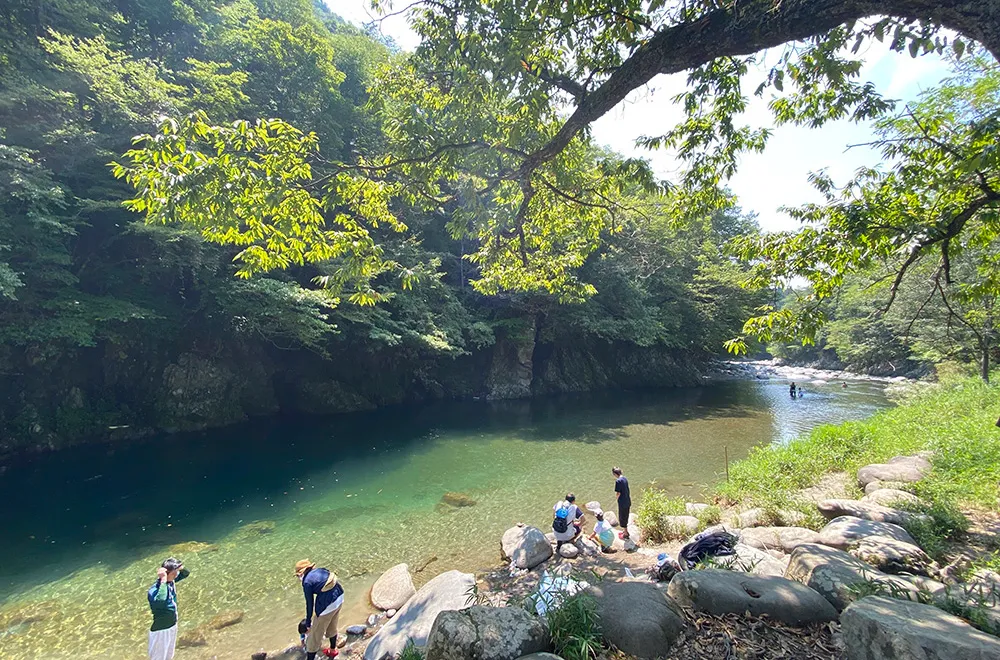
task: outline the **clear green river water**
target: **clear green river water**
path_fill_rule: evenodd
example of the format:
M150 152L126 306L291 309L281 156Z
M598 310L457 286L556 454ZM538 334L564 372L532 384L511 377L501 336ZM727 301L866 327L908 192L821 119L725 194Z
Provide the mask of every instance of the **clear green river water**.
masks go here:
M400 562L427 567L415 576L418 585L449 568L472 570L497 566L501 533L518 521L545 527L551 522L551 505L570 489L581 501L614 502L611 466L620 464L631 481L634 500L651 484L693 499L724 475L724 446L734 461L755 445L785 441L818 425L865 417L888 404L876 383L810 385L806 398L790 401L784 380L767 381L738 381L687 389L604 394L531 401L450 403L317 419L272 421L195 434L164 436L117 445L101 445L18 459L0 467L0 656L4 660L144 659L149 617L145 594L163 557L176 553L192 573L178 588L182 633L227 610L243 610L242 623L208 635L206 646L178 649L178 660L246 658L260 648L272 649L298 639L294 628L304 611L301 590L291 571L295 561L308 557L339 572L348 592L341 626L361 622L368 613L367 590L383 569ZM445 492L461 492L477 504L455 509L440 503ZM171 545L191 542L211 545L171 549Z

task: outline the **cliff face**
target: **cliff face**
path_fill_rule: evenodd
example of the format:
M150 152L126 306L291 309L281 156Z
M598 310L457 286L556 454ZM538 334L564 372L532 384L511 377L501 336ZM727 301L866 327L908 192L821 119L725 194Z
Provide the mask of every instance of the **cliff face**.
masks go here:
M540 318L519 323L514 329L499 331L493 344L453 358L404 348L377 347L358 340L334 341L326 357L302 350L279 350L267 343L223 338L179 343L150 336L133 339L131 343L106 343L55 359L33 361L26 356L5 356L13 367L0 386L0 453L55 449L79 443L123 440L158 432L184 431L224 426L256 417L280 414L330 414L374 409L386 405L446 399L484 398L497 400L604 389L685 386L700 383L702 357L664 348L601 341L541 332L544 321Z

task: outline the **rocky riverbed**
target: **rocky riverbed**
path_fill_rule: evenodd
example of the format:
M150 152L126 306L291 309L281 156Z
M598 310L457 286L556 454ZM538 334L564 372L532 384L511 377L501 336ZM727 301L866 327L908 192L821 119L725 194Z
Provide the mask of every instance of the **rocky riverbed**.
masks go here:
M733 555L713 557L691 570L681 570L666 581L656 567L663 552L675 557L688 539L657 545L647 543L632 514L628 526L634 542L617 538L611 552L602 552L586 538L557 548L553 536L526 524L510 528L499 543L503 566L479 576L453 571L441 574L416 591L406 564L388 570L372 588L371 601L388 612L348 628L341 652L348 657L380 660L400 654L408 639L424 650L427 660L539 658L553 649L545 618L528 611L525 599L539 594L553 578L563 578L562 587L586 589L596 601L608 657L671 658L782 658L866 660L972 659L1000 658L1000 639L977 629L951 612L975 612L979 628L1000 627L1000 575L965 570L977 552L993 547L1000 524L995 515L979 515L966 545L954 548L946 565L934 562L902 525L921 521L910 510L916 496L906 490L930 471L929 455L914 455L864 467L855 475L828 475L822 483L801 492L826 523L816 529L794 525L773 525L773 518L751 510L723 509L723 523L705 532L724 530L736 536ZM258 658L304 658L299 646L254 656ZM860 489L866 494L856 500L849 496Z

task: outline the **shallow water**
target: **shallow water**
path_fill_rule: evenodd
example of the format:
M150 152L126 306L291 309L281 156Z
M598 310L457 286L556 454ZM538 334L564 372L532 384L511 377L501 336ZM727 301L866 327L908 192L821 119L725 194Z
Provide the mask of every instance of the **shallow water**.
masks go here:
M208 635L206 646L178 649L178 660L247 658L251 652L296 640L295 625L303 614L302 595L291 566L306 556L338 572L348 592L342 627L367 616L366 590L383 569L404 560L414 569L430 562L416 577L418 585L448 568L471 570L496 565L502 531L519 521L546 527L551 521L551 505L570 489L584 502L595 499L614 505L612 465L621 465L632 483L633 499L650 483L692 499L725 474L724 446L731 460L742 458L753 445L789 439L819 424L864 417L887 404L877 383L812 385L805 399L790 401L785 381L723 383L699 388L595 395L521 402L439 404L320 419L262 423L216 431L60 452L7 465L0 475L0 656L3 660L119 658L144 658L149 616L144 596L163 557L176 553L193 574L178 586L181 633L226 610L244 610L244 622ZM443 493L462 492L476 501L474 506L453 509L440 503ZM168 548L191 540L214 545L199 552ZM37 620L25 623L23 613L31 611Z

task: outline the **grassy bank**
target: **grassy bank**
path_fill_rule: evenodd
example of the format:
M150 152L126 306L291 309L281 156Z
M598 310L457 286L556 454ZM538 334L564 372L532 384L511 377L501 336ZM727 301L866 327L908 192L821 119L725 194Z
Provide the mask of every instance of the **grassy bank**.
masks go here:
M817 483L825 473L842 471L852 475L864 465L923 450L933 451L933 471L928 478L914 486L915 493L930 502L997 509L998 503L998 482L1000 478L1000 429L996 425L1000 412L1000 387L987 385L975 378L952 381L915 391L904 397L898 407L880 412L866 420L818 428L808 435L784 445L773 445L756 449L744 460L730 467L730 480L718 486L717 493L725 502L756 506L785 505L792 501L796 490Z

